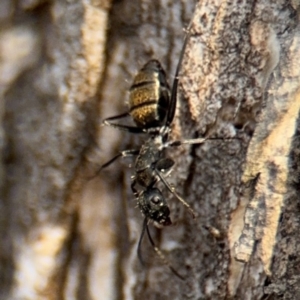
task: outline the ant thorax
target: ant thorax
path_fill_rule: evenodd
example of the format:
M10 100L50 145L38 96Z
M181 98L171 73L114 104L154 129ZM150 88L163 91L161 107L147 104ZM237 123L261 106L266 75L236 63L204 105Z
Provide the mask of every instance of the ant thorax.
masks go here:
M159 151L161 151L169 146L169 143L167 143L168 136L171 130L170 127L164 126L163 126L158 129L160 130L153 131L153 136L152 134L153 142Z
M163 136L161 135L157 135L153 137L153 142L156 146L159 151L163 150L165 147L164 148Z

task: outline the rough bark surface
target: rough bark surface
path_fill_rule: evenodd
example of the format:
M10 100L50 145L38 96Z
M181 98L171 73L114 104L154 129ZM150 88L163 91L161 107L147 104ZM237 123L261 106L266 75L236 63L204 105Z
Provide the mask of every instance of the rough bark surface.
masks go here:
M157 1L149 0L119 1L19 1L18 4L5 0L0 12L0 94L1 100L0 165L0 299L300 299L299 245L300 151L300 46L299 3L295 1ZM181 280L174 275L155 253L146 238L141 245L146 267L140 264L136 252L143 221L130 188L132 169L128 168L131 159L120 160L93 178L100 166L121 150L139 147L145 139L110 128L100 127L101 119L126 111L127 92L133 77L145 62L152 58L160 59L172 83L183 42L184 30L189 25L189 36L180 73L180 83L176 115L172 128L171 139L208 138L203 144L177 147L167 152L176 161L176 165L168 180L199 215L194 220L185 208L160 185L170 204L173 226L161 229L150 225L153 238L171 264L186 280Z

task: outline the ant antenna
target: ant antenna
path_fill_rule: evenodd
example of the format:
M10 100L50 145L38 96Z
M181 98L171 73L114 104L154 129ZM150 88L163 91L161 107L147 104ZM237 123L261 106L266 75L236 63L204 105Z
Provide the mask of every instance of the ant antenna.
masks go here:
M172 272L174 274L182 280L185 280L185 278L181 275L172 267L170 263L166 258L160 249L157 247L156 246L150 234L149 228L147 222L146 225L146 229L149 240L153 248L157 254L166 266L170 267L169 268Z
M156 246L151 236L148 225L148 220L149 219L145 218L143 223L143 227L140 239L138 245L138 257L142 265L144 266L144 262L141 253L141 243L146 230L150 242L152 246L156 253L160 258L165 265L168 266L172 273L182 280L185 280L185 278L176 271L172 266L160 249L157 247Z

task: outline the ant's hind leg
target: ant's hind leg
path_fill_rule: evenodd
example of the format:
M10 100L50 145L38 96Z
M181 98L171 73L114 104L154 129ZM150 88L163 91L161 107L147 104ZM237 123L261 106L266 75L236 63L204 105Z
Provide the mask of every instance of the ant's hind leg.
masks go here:
M107 118L103 120L101 126L109 126L115 128L132 133L137 133L135 134L144 133L143 129L142 129L138 127L124 125L116 123L112 123L111 121L117 120L123 118L128 117L131 115L128 113L123 113L123 114Z

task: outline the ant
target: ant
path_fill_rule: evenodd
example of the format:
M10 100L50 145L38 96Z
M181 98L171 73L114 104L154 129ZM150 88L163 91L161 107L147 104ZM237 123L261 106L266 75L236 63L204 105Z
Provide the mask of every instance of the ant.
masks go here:
M163 151L167 148L180 146L184 144L202 144L206 139L202 138L179 141L168 141L169 134L171 130L171 125L175 115L179 77L179 73L183 58L184 51L188 42L189 30L185 37L184 43L176 70L171 92L167 81L166 74L159 61L153 59L147 62L137 74L134 79L129 91L129 111L120 115L115 116L104 119L102 124L135 134L146 134L148 137L139 149L133 149L122 151L117 155L103 165L98 172L112 164L118 158L123 157L136 156L131 187L133 193L137 200L138 206L145 218L143 224L143 228L138 245L138 256L141 262L143 262L141 254L141 244L143 237L146 231L152 246L156 252L173 273L180 278L184 279L169 263L165 258L161 251L156 247L150 235L148 224L150 220L163 226L168 226L172 224L170 217L170 210L167 202L161 191L156 185L158 182L162 182L170 193L174 195L189 211L195 219L196 214L190 206L176 191L168 182L166 178L175 163L171 158L167 157ZM131 116L136 126L131 126L115 123L114 121ZM142 189L137 189L137 185Z

